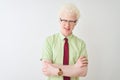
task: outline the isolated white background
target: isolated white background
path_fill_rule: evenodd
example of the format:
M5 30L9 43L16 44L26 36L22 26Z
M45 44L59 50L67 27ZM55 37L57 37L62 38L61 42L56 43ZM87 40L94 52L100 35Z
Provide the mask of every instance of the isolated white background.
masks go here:
M71 2L76 4L79 9L80 9L81 15L80 19L74 31L74 34L81 38L86 42L88 54L89 56L89 68L87 76L81 79L84 80L120 80L120 57L119 59L120 53L120 4L119 6L120 2L119 0L0 0L0 80L43 80L46 78L44 77L41 71L41 64L40 60L41 54L41 48L44 40L47 36L57 32L59 32L58 13L59 7L63 4L67 2Z

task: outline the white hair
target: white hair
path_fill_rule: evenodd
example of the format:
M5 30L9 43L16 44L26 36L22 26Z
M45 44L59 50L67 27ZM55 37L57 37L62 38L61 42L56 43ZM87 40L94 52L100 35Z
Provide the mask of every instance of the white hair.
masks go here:
M69 3L64 5L60 8L59 15L60 17L61 15L61 14L65 12L65 13L70 14L74 14L78 20L80 16L80 12L79 9L73 4Z

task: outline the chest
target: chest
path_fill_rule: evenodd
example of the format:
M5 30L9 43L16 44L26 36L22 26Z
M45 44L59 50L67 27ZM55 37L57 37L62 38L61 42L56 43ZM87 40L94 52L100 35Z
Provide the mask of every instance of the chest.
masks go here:
M58 43L54 43L53 48L52 46L53 56L53 63L59 64L63 64L64 48L64 42L60 42ZM81 49L79 45L74 43L75 42L69 42L69 64L75 64L77 60L80 56L80 51Z

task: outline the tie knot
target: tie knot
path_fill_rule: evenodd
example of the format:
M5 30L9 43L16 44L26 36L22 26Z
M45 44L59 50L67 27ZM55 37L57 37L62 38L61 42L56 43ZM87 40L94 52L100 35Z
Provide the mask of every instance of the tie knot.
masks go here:
M64 38L65 42L68 42L68 39L66 38Z

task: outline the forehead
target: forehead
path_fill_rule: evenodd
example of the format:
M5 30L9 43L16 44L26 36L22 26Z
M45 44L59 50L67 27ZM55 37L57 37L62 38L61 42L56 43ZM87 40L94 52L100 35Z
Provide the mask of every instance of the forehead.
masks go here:
M64 12L60 14L60 18L66 19L69 20L76 20L77 18L76 14L72 13L68 13Z

